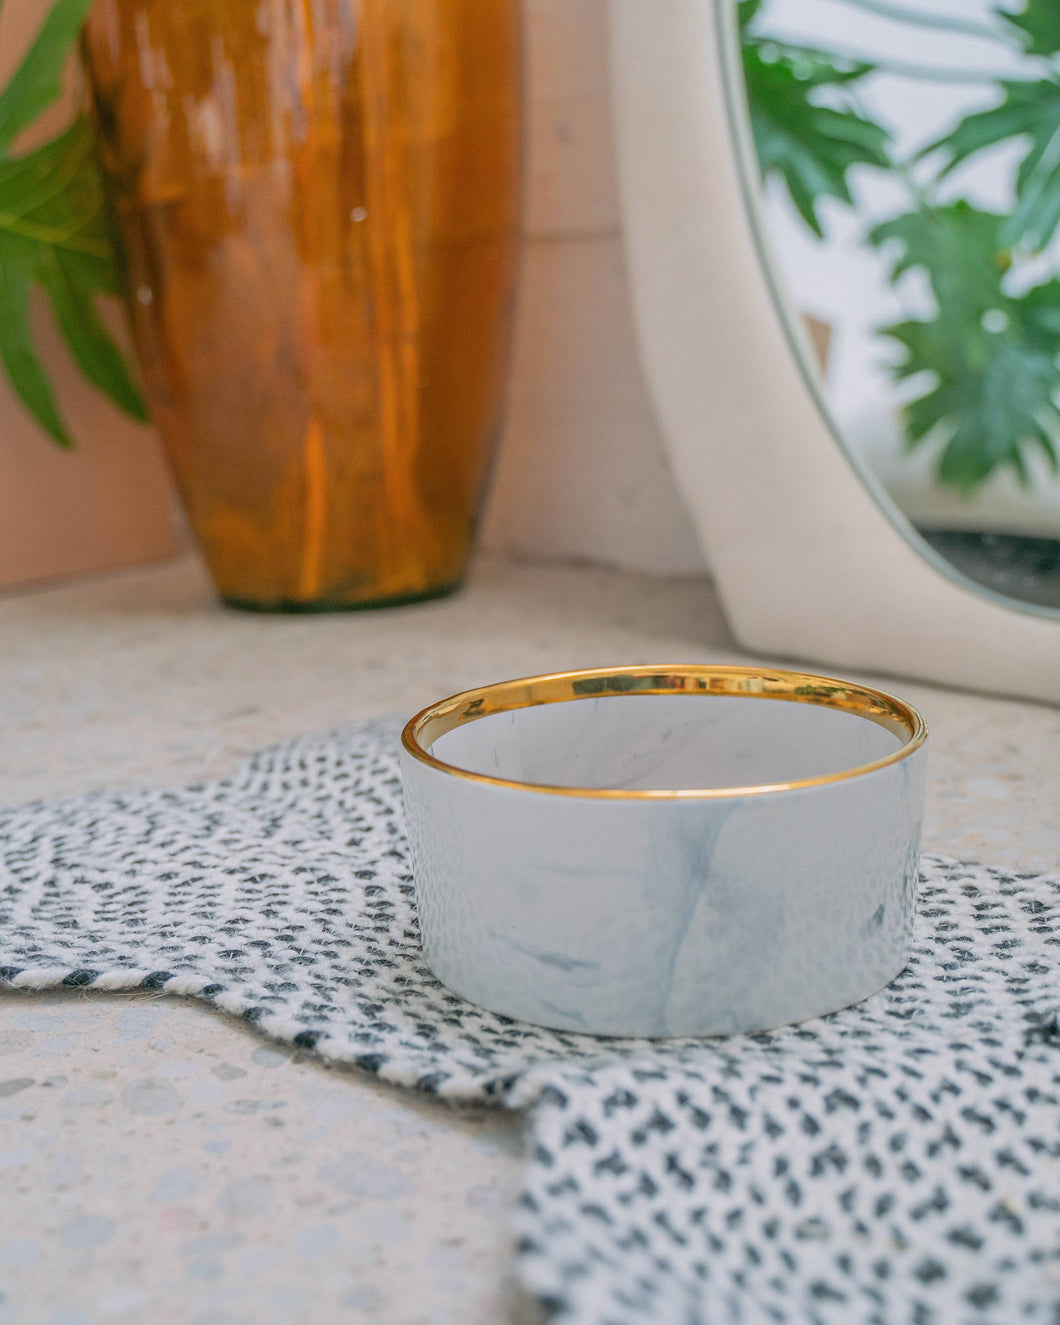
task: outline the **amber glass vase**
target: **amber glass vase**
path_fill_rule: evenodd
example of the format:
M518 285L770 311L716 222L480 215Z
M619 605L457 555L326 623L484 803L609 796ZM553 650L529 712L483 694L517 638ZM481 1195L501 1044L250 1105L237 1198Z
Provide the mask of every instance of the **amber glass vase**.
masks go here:
M166 445L191 522L223 598L240 607L303 610L371 606L432 596L454 588L463 574L499 407L507 350L515 269L521 106L518 0L97 0L85 31L84 56L92 88L100 149L124 249L134 334L152 412Z

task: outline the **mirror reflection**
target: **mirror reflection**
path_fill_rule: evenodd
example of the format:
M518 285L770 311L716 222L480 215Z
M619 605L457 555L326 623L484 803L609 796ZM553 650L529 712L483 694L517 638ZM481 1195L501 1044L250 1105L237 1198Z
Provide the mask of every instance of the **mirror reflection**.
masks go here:
M972 580L1006 596L1060 611L1060 9L1055 0L1015 0L1012 6L973 0L738 0L748 106L763 181L765 229L789 294L805 320L824 399L844 444L875 477L927 543Z

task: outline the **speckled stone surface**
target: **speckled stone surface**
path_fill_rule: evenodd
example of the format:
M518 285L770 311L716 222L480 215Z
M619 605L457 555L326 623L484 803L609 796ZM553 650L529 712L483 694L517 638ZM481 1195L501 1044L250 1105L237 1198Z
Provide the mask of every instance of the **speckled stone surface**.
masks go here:
M519 1182L519 1122L491 1112L454 1110L276 1050L243 1027L201 1008L152 997L70 993L0 997L0 1323L62 1325L151 1320L207 1325L352 1321L468 1325L508 1325L534 1319L510 1285L507 1211ZM218 609L197 561L183 562L0 600L0 802L13 803L97 787L157 784L221 773L249 751L283 736L383 712L408 712L462 687L535 671L646 661L741 661L709 586L701 581L659 581L601 570L480 562L461 596L417 608L328 618L241 617ZM1018 868L1055 870L1060 864L1060 710L875 678L920 706L934 731L925 844L931 850Z
M506 1274L509 1254L505 1214L519 1175L519 1129L502 1115L486 1110L452 1110L351 1074L324 1068L262 1042L238 1024L173 999L80 994L6 998L0 1016L0 1176L6 1198L0 1220L0 1320L68 1325L115 1321L190 1322L206 1325L375 1320L490 1325L512 1314Z

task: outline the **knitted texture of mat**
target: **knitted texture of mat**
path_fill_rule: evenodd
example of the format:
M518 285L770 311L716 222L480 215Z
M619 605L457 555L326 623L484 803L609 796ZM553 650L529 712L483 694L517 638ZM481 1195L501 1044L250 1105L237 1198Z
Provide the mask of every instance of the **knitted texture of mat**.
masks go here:
M263 1034L445 1098L528 1109L528 1170L515 1217L519 1276L555 1316L587 1325L714 1325L718 1322L995 1322L1060 1320L1060 880L924 858L916 950L909 968L889 988L854 1009L778 1032L708 1041L622 1041L544 1031L479 1010L440 986L422 964L402 814L394 722L377 722L284 743L250 758L229 778L170 790L98 794L0 811L0 987L145 988L197 998L254 1023Z

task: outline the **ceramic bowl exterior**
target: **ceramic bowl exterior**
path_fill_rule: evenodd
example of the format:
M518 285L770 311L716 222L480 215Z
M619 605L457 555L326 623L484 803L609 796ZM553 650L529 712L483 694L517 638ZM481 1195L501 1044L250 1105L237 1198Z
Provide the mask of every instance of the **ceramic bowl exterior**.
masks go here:
M827 1013L862 999L888 983L907 963L915 913L927 745L918 714L884 696L905 718L868 720L857 711L732 691L614 692L606 688L576 701L510 709L461 723L431 741L427 758L414 733L430 729L430 711L409 723L401 750L406 807L425 960L441 981L466 999L507 1016L569 1031L635 1036L700 1036L765 1029ZM742 669L664 669L585 674L615 682L633 673L657 679L754 676Z

